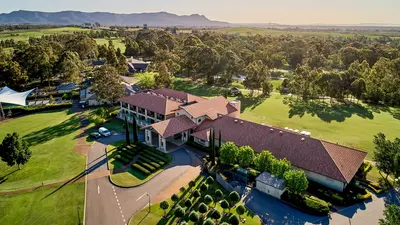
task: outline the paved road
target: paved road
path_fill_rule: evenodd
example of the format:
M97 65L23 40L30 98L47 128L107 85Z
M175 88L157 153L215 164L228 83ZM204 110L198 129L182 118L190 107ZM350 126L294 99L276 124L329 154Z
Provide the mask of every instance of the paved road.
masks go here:
M89 179L87 183L86 216L86 225L120 225L127 224L130 217L148 204L148 196L144 193L148 193L151 197L155 196L172 182L177 179L191 167L191 157L185 149L180 149L172 152L173 160L170 166L161 173L143 185L135 188L120 188L113 185L109 182L108 177L104 177L93 179ZM97 173L107 170L107 165L105 155L106 144L125 139L123 135L106 138L94 144L89 152L88 159L88 170Z

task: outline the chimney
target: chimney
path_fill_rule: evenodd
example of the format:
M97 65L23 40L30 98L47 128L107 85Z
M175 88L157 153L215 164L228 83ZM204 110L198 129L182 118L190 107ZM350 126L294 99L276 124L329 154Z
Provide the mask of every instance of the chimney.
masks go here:
M243 124L245 122L241 121L240 120L240 124Z
M305 138L301 138L301 141L304 142L305 140Z
M234 107L237 111L234 112L228 115L236 118L240 118L241 106L241 101L239 100L232 100L234 101L230 101L229 104Z
M274 132L273 131L272 127L270 130L270 133Z
M235 118L234 123L237 123L239 121L236 119Z
M279 133L282 137L283 134L283 131L279 131Z

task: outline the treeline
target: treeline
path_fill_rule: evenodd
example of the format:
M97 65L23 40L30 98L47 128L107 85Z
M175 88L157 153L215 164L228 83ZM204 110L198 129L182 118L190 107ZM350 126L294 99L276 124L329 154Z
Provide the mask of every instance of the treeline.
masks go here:
M0 47L0 86L6 85L17 90L23 90L28 83L39 79L42 85L46 80L50 86L51 81L56 78L60 78L67 82L75 81L78 82L84 78L82 72L86 71L88 76L91 76L91 61L101 58L106 59L109 66L114 67L119 74L127 73L128 69L125 57L119 48L115 49L111 41L105 49L98 47L96 41L85 34L79 33L75 34L64 34L44 36L41 38L30 38L28 42L18 42L11 54Z
M19 30L23 30L42 29L57 28L64 27L80 27L76 25L66 25L68 26L63 25L59 25L41 24L2 24L4 25L0 25L0 32L10 30L10 31Z

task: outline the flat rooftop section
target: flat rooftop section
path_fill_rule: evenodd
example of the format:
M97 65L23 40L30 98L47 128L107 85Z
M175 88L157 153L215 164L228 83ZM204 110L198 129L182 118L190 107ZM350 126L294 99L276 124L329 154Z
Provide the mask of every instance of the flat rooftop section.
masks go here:
M265 184L273 187L277 189L283 190L285 187L284 180L277 177L267 172L263 172L263 173L259 175L255 180Z

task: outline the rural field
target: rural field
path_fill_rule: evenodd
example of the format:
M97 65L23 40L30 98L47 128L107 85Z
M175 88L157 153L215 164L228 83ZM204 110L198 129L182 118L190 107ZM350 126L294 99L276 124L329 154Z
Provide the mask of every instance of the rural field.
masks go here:
M3 161L0 161L0 176L2 179L0 187L0 192L4 192L41 186L42 182L46 184L65 181L74 177L81 173L85 167L85 157L74 152L76 140L79 133L80 121L78 117L67 110L49 111L13 119L5 123L0 123L0 140L8 133L17 132L29 143L32 156L30 160L19 171L17 165L10 167L6 165Z
M313 137L366 151L370 154L366 158L372 160L374 147L372 140L374 135L382 131L389 139L394 139L400 132L400 108L377 107L364 104L358 105L349 105L331 106L331 104L314 101L305 102L292 100L279 94L272 94L269 98L249 97L246 96L240 99L242 102L242 111L241 118L255 122L279 127L283 128L286 127L294 129L310 131ZM221 88L208 86L201 83L194 83L185 79L175 79L174 86L175 89L201 96L210 97L221 95Z
M111 38L110 40L114 41L113 42L113 46L114 44L115 49L120 48L122 52L124 52L126 47L125 48L125 44L121 41L123 40L119 38ZM95 39L97 44L100 45L106 44L108 46L109 39L102 38L97 38Z
M16 41L28 41L29 37L39 38L45 35L62 34L69 34L75 32L88 32L91 30L89 29L80 28L74 27L63 27L59 28L39 29L20 30L10 31L6 31L0 32L0 40L10 39L14 39Z
M293 31L273 29L262 28L240 27L229 27L231 28L212 29L211 31L221 32L225 33L245 35L253 35L257 34L264 35L278 36L283 35L306 36L324 36L345 37L352 37L356 35L356 33L333 32L321 31L303 31L301 30L297 31ZM369 32L362 33L358 32L357 34L361 34L367 36L371 38L375 38L383 35L398 38L400 38L400 32L389 32L367 31Z
M84 198L85 182L77 182L61 187L41 188L35 191L13 195L0 195L0 224L18 224L22 225L43 224L57 224L62 225L81 224L83 220L84 204Z

